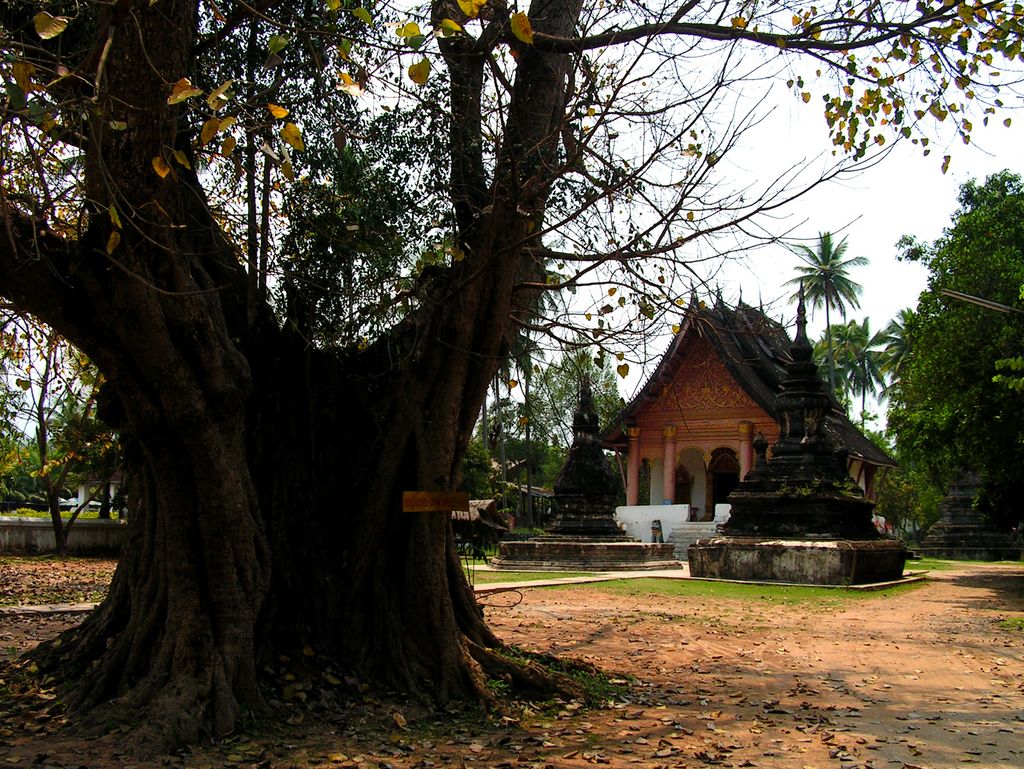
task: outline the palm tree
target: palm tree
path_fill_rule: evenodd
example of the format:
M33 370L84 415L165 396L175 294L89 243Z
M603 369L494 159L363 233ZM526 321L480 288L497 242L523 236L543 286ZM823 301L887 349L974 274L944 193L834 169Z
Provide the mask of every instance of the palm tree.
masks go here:
M860 393L860 427L864 427L864 412L868 392L872 395L881 389L885 391L885 378L882 373L882 351L879 349L883 342L883 334L872 334L866 316L860 324L853 320L844 327L846 331L843 355L851 392Z
M805 263L797 267L798 276L788 281L786 285L804 286L806 300L810 305L812 311L824 305L826 320L827 359L829 363L829 383L831 390L835 393L835 359L832 353L832 336L830 310L835 308L845 321L847 308L859 308L859 297L862 287L847 275L849 268L866 265L869 260L863 256L844 258L847 247L846 237L834 244L831 232L819 233L819 239L816 250L800 243L788 247ZM794 292L793 299L797 297L798 292Z
M896 318L891 321L881 335L882 348L882 373L889 377L890 382L883 392L887 392L898 384L909 361L910 349L910 344L908 336L908 329L916 314L913 309L906 308L901 310Z
M842 374L843 389L849 396L860 395L861 403L861 427L865 426L866 394L874 394L884 387L885 382L882 372L882 352L879 348L884 343L884 333L871 335L869 321L866 317L861 323L854 320L834 328L834 366Z

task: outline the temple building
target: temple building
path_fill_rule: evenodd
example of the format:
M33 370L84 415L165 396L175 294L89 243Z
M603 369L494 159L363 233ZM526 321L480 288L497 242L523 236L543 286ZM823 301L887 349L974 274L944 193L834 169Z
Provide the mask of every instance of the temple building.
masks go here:
M626 506L617 509L617 518L629 533L648 539L651 527L676 534L670 537L678 551L728 517L728 496L754 463L753 437L759 432L773 445L780 433L776 401L785 373L791 341L784 327L758 310L740 302L737 307L727 307L720 299L711 307L692 299L674 339L650 379L601 438L604 446L617 452L625 474ZM834 442L849 451L848 467L851 477L871 499L876 471L895 463L870 441L851 422L835 400L823 426Z

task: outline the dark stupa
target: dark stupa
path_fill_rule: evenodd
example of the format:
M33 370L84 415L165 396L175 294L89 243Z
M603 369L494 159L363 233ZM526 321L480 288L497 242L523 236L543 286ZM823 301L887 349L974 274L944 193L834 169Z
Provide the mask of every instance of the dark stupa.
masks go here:
M986 522L980 512L974 509L973 503L980 486L980 480L975 472L963 472L951 484L947 494L939 505L940 518L930 529L919 549L921 555L934 558L990 561L1003 560L1020 560L1024 554L1020 546L1015 545L1008 534L997 530Z
M698 541L688 549L691 575L729 579L791 582L807 584L854 584L894 580L901 578L907 551L901 541L882 539L872 522L873 505L847 473L847 449L834 443L823 428L832 403L812 359L812 348L806 334L806 316L801 288L797 314L797 333L790 350L791 357L777 402L781 418L779 439L772 447L771 460L767 456L768 443L759 432L753 443L756 457L754 466L728 498L732 515L717 537Z
M678 567L672 544L643 543L624 535L613 517L619 489L617 479L599 443L598 420L589 383L585 379L580 388L579 403L573 418L574 439L565 464L554 485L554 520L545 535L525 541L500 542L498 557L490 563L497 569L565 570L578 569L597 571L664 569Z

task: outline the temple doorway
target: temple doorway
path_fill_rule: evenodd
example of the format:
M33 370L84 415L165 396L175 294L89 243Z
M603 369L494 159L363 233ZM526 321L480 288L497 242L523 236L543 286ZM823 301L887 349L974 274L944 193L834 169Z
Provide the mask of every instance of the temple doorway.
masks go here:
M727 497L735 489L739 482L739 462L736 452L732 449L723 447L714 450L708 469L708 479L710 487L709 499L711 503L709 506L713 514L716 504L727 504Z

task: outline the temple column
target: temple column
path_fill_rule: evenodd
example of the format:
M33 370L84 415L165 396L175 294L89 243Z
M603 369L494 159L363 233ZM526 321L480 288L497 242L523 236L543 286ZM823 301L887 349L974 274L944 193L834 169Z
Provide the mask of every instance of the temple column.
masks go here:
M639 474L641 462L639 443L640 428L635 426L628 426L625 430L628 439L627 456L626 501L627 506L637 505L639 500Z
M663 428L664 445L663 464L663 504L669 505L674 503L675 488L676 452L676 426L668 425Z
M743 480L746 475L753 466L753 448L752 444L753 428L753 423L745 420L738 423L739 448L738 452L739 468L739 479Z

